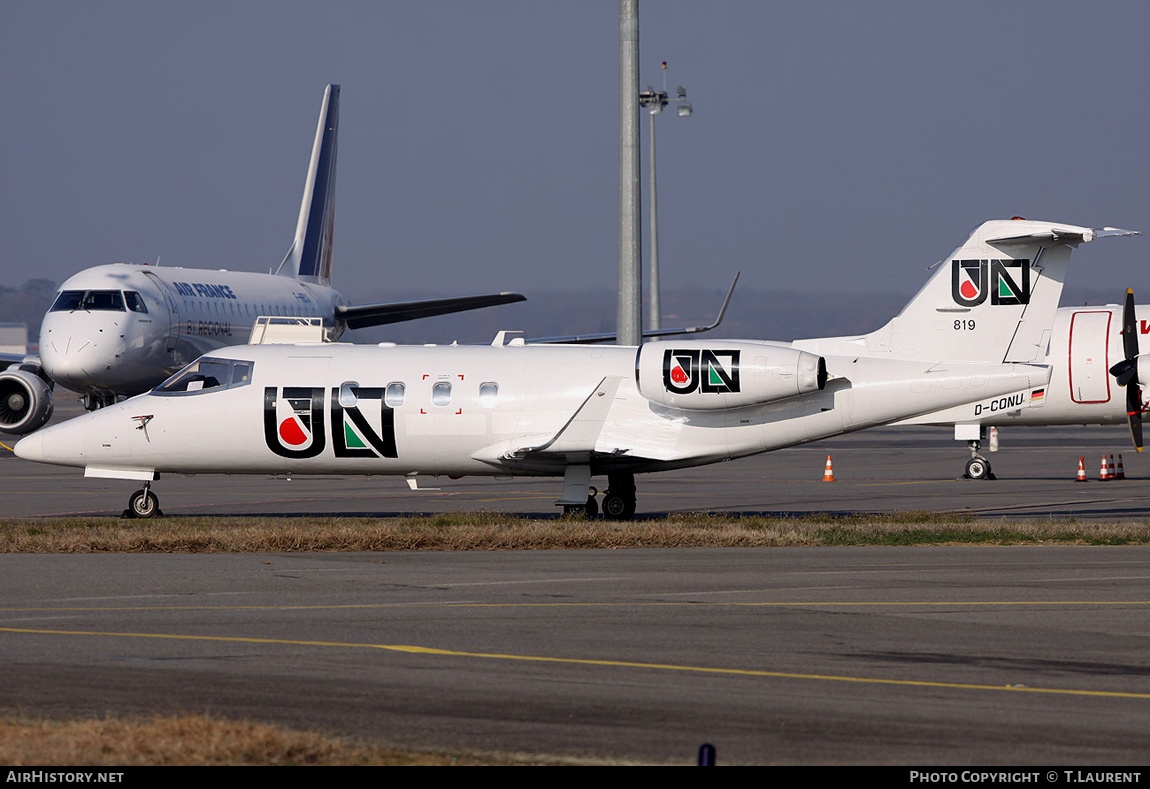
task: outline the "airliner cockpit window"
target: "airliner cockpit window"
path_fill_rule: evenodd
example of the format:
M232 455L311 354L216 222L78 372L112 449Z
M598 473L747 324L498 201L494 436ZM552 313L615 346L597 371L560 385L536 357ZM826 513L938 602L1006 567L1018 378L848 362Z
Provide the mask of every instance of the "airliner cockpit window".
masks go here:
M123 294L118 290L93 290L89 291L73 290L67 290L59 293L49 311L73 311L77 310L96 311L125 311Z
M155 395L179 395L234 388L248 385L251 381L253 362L203 357L177 373L152 391Z
M124 291L124 298L128 309L134 312L143 313L147 313L148 311L144 302L141 296L138 292L130 291Z

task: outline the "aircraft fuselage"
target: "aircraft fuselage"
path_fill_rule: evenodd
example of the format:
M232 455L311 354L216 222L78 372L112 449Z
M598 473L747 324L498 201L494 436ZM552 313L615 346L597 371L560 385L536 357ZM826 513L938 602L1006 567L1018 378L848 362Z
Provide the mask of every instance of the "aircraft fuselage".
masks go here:
M918 361L827 357L828 378L823 389L742 406L694 410L663 405L664 391L642 391L640 380L664 361L658 343L646 362L636 348L537 345L413 347L330 344L246 346L219 351L155 391L41 431L19 443L17 453L29 459L86 467L89 475L146 479L151 472L331 474L563 475L567 466L586 463L594 474L644 472L723 461L832 436L981 398L1046 384L1047 368L1032 365L954 364L940 371ZM722 377L736 373L724 342L739 344L744 367L735 389L750 392L766 366L756 367L751 354L795 353L784 343L720 340L708 345Z

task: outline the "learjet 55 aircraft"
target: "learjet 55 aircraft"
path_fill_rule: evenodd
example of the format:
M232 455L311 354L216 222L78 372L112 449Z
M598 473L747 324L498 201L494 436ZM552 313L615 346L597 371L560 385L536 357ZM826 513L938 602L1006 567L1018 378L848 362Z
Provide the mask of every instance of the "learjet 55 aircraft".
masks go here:
M85 476L143 481L144 486L130 497L128 513L143 517L158 513L158 501L150 485L163 473L353 474L406 476L414 489L417 475L562 476L561 504L567 513L597 514L591 477L608 476L602 511L610 518L631 518L636 508L635 475L725 461L974 403L988 409L1003 398L1022 398L1017 407L1033 407L1050 386L1050 367L1043 361L1073 246L1122 231L1009 219L984 223L956 250L898 316L872 335L812 342L804 349L785 343L744 340L677 340L649 342L638 347L529 344L498 335L491 346L371 346L325 343L232 347L204 356L151 392L24 437L15 447L16 455L34 461L85 468Z
M65 281L41 324L39 357L0 356L0 432L22 435L43 427L52 414L54 382L82 394L89 411L149 390L198 357L217 348L246 342L258 316L316 317L322 319L329 339L336 339L343 331L525 300L521 294L506 293L352 306L331 284L340 86L330 84L325 90L293 244L276 274L113 264L86 269Z

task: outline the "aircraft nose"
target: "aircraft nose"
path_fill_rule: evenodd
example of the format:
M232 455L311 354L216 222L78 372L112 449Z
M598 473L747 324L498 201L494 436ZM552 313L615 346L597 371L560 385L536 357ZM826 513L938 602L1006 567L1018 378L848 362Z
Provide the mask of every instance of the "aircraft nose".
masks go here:
M99 386L107 380L109 371L113 370L122 342L119 327L112 323L86 326L83 332L69 330L67 326L56 325L46 319L41 334L40 357L42 366L55 381L72 390L80 391Z
M37 433L22 439L16 443L13 449L16 456L29 461L40 462L44 462L43 441L41 434Z
M88 430L94 415L84 415L62 423L44 428L18 441L13 448L16 456L28 461L71 466L83 466L87 455L86 446Z

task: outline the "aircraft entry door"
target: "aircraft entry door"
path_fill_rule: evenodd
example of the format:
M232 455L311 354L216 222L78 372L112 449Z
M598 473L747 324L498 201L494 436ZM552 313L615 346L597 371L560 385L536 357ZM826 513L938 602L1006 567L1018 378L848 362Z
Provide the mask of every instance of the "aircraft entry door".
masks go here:
M1076 403L1104 403L1110 401L1109 349L1109 336L1112 313L1108 311L1083 311L1072 314L1070 328L1069 351L1069 388L1072 401Z

